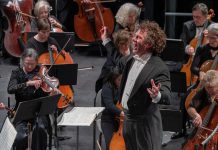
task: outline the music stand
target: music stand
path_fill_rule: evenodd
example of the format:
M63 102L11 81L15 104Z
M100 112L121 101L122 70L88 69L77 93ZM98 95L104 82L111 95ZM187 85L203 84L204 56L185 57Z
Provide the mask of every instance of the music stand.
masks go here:
M68 40L69 39L70 39L69 43L66 46L64 50L68 52L72 52L70 51L74 50L75 37L75 33L73 32L50 32L50 36L54 38L54 40L55 38L61 48L63 48L66 43ZM27 39L29 39L38 33L36 32L26 32L27 34Z
M54 76L59 79L60 85L76 85L77 83L78 64L57 64L53 65L48 74L51 76ZM48 68L50 68L51 65L44 65Z
M180 39L167 39L166 42L166 46L162 53L161 53L160 57L165 61L183 62L185 58L185 50L183 41Z
M38 139L38 118L39 116L43 116L51 114L54 112L57 106L57 103L61 95L59 94L56 95L43 97L36 99L28 101L20 102L17 109L13 122L14 124L18 122L23 120L27 120L35 118L36 122L35 125L36 135L36 139ZM38 150L38 144L36 144L36 149ZM30 144L27 145L31 146Z

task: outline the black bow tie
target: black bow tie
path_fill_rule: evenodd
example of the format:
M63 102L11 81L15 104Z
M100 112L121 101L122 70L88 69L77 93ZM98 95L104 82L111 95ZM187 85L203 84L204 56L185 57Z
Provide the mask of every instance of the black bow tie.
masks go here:
M196 26L196 28L200 28L205 27L203 25L201 26Z

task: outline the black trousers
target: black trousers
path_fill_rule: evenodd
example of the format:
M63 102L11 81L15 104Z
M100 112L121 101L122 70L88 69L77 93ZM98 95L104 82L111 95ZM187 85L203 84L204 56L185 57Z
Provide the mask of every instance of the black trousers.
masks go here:
M30 121L32 125L32 150L46 150L47 146L47 134L46 130L47 124L47 118L45 117L39 117L38 122L38 128L36 128L36 122L37 121L33 120ZM17 150L25 150L28 146L28 125L28 121L21 121L17 123L16 123L15 127L17 132L17 134L14 145L16 149Z
M126 146L126 150L161 150L162 137L162 133L160 133L161 136L155 139L152 137L154 133L151 133L151 129L152 127L148 125L148 120L144 119L140 116L136 116L137 119L133 118L129 118L127 114L124 115L126 115L124 121L123 131L123 135Z

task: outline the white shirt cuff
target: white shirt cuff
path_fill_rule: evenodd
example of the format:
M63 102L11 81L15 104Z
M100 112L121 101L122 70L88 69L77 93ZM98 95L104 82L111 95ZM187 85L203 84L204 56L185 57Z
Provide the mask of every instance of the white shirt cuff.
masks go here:
M104 46L112 40L109 38L104 39L102 42L103 47Z
M159 90L157 97L153 98L152 99L153 104L154 103L158 103L159 102L161 98L161 94Z

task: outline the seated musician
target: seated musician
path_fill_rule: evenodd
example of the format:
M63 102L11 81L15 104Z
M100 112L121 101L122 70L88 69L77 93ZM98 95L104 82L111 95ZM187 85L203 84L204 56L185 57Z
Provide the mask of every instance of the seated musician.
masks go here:
M101 32L101 38L103 42L102 44L104 45L107 51L107 58L102 68L101 73L96 83L95 87L96 93L101 89L103 84L103 80L107 77L111 70L113 70L114 67L120 64L125 64L125 59L122 57L126 57L130 54L130 50L131 36L129 32L125 30L120 30L116 32L114 32L113 37L113 42L110 38L109 32L107 28L108 27L103 27L100 32ZM120 63L121 62L123 63Z
M183 24L183 30L181 35L181 39L183 40L185 46L185 50L186 54L190 55L194 55L195 51L196 50L192 47L194 46L189 45L192 39L197 38L201 35L201 34L211 23L211 21L208 21L207 18L208 14L208 10L207 6L203 3L197 3L197 4L193 6L192 10L192 14L193 20L188 21Z
M207 40L208 38L208 44L205 45L198 48L196 52L195 56L193 60L191 68L191 72L195 75L199 76L200 81L203 77L205 73L202 71L200 69L203 63L208 60L214 60L218 52L218 23L214 23L210 25L209 25L207 29L208 31ZM209 67L208 69L210 69Z
M37 29L37 19L42 19L42 18L46 19L50 19L49 20L51 24L51 31L57 32L55 30L56 28L61 30L66 31L67 29L59 22L55 16L50 16L50 12L52 8L51 8L50 4L46 1L45 0L41 0L37 2L34 7L34 14L36 18L31 21L31 31L37 31L38 27Z
M102 107L105 107L105 109L102 113L101 120L101 126L102 130L105 140L106 145L106 149L109 150L109 146L114 132L117 131L118 127L118 123L115 117L124 116L124 112L117 108L116 105L119 100L119 89L120 83L122 76L118 69L114 69L113 72L111 72L107 79L104 81L105 83L102 88L102 102L101 100Z
M55 39L49 36L50 34L50 23L48 19L38 19L37 24L38 34L37 34L33 37L28 40L27 43L26 48L32 48L36 50L39 56L43 53L46 52L48 52L49 49L56 51L60 51L60 49L61 49L59 45Z
M122 5L117 12L117 13L115 17L116 20L115 31L118 31L120 29L126 29L128 31L134 32L136 28L139 23L140 13L141 12L139 8L139 7L131 3L126 3Z
M213 101L218 100L218 71L213 70L208 70L202 80L203 86L203 88L199 91L197 93L193 98L187 110L188 114L190 115L193 120L193 125L196 127L198 127L202 125L202 120L203 120L202 116L200 116L199 112L204 108L212 103Z
M41 80L33 80L33 77L36 76L39 71L40 67L37 62L38 58L38 56L37 52L33 49L26 49L22 55L20 59L20 65L17 69L13 70L10 79L7 90L9 94L15 94L16 103L15 108L15 112L20 102L32 100L41 97L48 96L49 93L45 93L40 87L40 86L42 82ZM28 128L27 127L28 122L32 123L33 130L32 143L32 149L34 150L36 145L38 145L39 150L46 150L47 144L47 134L46 130L48 123L48 118L45 116L40 116L38 122L38 139L36 139L36 131L34 130L35 124L35 119L25 120L16 123L15 126L17 133L16 139L14 144L16 148L16 150L22 150L26 149L28 144L27 139Z

